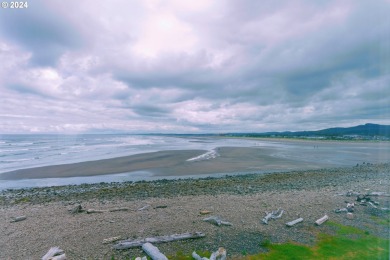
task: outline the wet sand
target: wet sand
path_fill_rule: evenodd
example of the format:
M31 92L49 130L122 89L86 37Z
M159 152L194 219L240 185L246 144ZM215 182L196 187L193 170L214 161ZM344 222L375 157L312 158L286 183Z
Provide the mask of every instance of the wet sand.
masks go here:
M0 174L0 180L13 180L28 179L51 178L60 178L86 176L93 176L123 173L129 173L142 170L151 172L156 176L178 176L199 175L221 173L236 173L267 172L293 170L317 169L334 166L334 164L314 161L310 162L304 160L305 154L300 155L303 160L296 158L291 159L280 156L274 156L277 152L276 148L268 147L264 148L252 147L221 147L216 149L218 156L212 159L187 161L190 159L202 155L208 151L198 150L175 150L138 154L129 156L107 159L68 164L48 166L18 170Z

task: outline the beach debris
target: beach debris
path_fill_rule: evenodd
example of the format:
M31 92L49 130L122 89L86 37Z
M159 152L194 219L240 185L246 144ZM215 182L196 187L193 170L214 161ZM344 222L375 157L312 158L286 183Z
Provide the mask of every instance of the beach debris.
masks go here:
M47 253L42 257L42 260L66 260L66 256L63 250L58 247L51 247Z
M93 209L89 209L85 212L87 212L87 214L98 213L113 212L122 211L127 211L130 209L128 208L114 208L112 209L103 210Z
M142 211L147 209L151 206L149 205L150 204L146 205L136 210L141 211Z
M85 212L87 212L87 214L97 213L101 213L110 212L107 210L99 210L93 209L89 209Z
M222 247L219 248L219 249L211 254L210 258L202 257L199 256L195 251L192 253L192 257L196 260L226 260L226 254L227 256L226 249Z
M373 202L369 201L368 204L374 208L378 208Z
M347 208L339 208L334 210L336 214L337 213L341 213L348 212Z
M335 213L353 212L354 212L355 203L348 203L347 201L347 204L345 208L341 208L335 209Z
M319 226L320 225L327 221L329 219L328 215L325 215L319 219L315 221L315 224Z
M17 222L21 221L26 220L27 217L25 216L20 216L16 217L12 217L10 222Z
M202 219L204 220L202 221L208 222L215 225L219 226L224 225L228 226L232 226L232 223L229 222L221 219L219 216L211 216L207 218Z
M296 219L285 224L289 227L295 226L294 225L299 223L303 221L303 218L300 218Z
M350 220L354 219L354 214L350 212L349 211L346 215L346 218Z
M127 211L130 209L128 208L122 207L124 208L115 208L107 210L110 212Z
M155 207L154 208L154 209L165 208L169 207L166 205L159 205Z
M372 196L381 196L390 197L390 194L383 192L370 192L372 193L368 193L367 195Z
M84 211L81 205L82 204L80 204L76 205L73 209L69 209L69 210L71 214L75 214L80 213Z
M118 241L119 240L123 238L120 236L115 236L117 237L112 237L105 239L104 239L102 243L105 244L106 244Z
M154 260L168 260L168 258L162 253L161 252L157 247L152 244L148 242L149 243L144 243L142 246L143 251L148 255Z
M279 208L278 210L270 212L270 213L266 211L265 213L266 215L262 220L262 221L264 224L268 224L268 222L270 219L274 219L281 218L284 212L285 211Z
M200 214L203 215L211 214L212 212L213 211L205 210L200 210Z
M163 243L175 241L179 240L192 239L202 238L205 237L205 234L201 232L197 232L191 233L187 233L177 234L162 236L153 237L149 238L132 240L124 240L119 242L112 247L115 249L119 249L117 250L132 248L141 246L146 243Z

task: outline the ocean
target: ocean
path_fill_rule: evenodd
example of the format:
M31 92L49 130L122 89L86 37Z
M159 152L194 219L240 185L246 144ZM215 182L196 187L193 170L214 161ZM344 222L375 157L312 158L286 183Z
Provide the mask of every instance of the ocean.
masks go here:
M0 189L88 183L136 180L149 180L157 178L147 171L87 177L32 179L11 181L1 180L1 173L22 169L46 166L98 160L159 151L174 150L204 150L204 153L186 160L191 161L213 160L219 156L216 148L221 147L253 147L269 151L269 155L275 158L307 164L329 165L333 167L344 166L352 166L358 163L366 162L375 163L389 161L390 142L336 142L273 140L234 138L222 138L215 136L198 136L186 135L182 136L166 135L136 135L114 134L89 134L85 135L0 135ZM275 165L273 171L286 170ZM215 174L224 174L222 171Z

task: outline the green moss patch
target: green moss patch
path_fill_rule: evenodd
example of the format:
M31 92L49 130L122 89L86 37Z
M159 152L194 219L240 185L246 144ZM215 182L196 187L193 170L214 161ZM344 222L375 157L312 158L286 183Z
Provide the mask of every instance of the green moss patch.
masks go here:
M331 235L322 233L318 235L318 242L313 246L309 246L293 243L292 242L281 244L267 244L261 245L266 247L269 251L266 253L242 257L235 257L235 259L255 260L256 259L272 260L291 259L344 259L348 260L355 259L369 259L382 260L389 259L389 240L376 237L371 235L363 230L350 226L346 226L333 222L329 222L325 225L333 226L336 230L336 234Z

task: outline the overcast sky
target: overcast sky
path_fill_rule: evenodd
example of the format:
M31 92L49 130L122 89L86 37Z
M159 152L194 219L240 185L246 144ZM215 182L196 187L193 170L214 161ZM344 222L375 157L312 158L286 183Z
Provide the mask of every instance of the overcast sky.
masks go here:
M254 132L296 130L313 130L337 126L350 126L367 123L390 124L390 0L360 1L266 1L174 0L170 1L148 0L133 1L125 0L100 1L96 0L29 0L27 9L0 9L0 133L66 133L122 131L132 133L159 132L182 133L229 132Z

